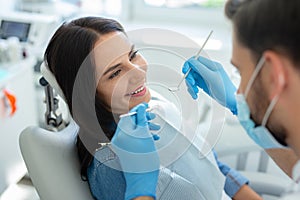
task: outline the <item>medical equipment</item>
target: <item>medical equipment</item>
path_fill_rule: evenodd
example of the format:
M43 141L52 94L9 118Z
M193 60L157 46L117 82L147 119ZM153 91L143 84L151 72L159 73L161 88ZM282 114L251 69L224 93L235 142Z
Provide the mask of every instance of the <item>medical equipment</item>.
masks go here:
M20 39L21 44L24 48L28 48L29 54L42 58L42 53L44 50L52 33L58 25L61 20L60 18L54 15L49 15L33 13L12 11L14 12L8 12L0 14L1 27L0 36L1 39L6 39L10 37L16 37Z
M62 114L61 113L57 113L59 100L55 94L54 95L53 89L44 77L43 76L40 80L40 84L44 87L45 93L46 99L45 97L46 108L45 117L45 121L47 128L47 129L52 130L50 129L59 130L64 129L66 125L62 118Z
M122 117L131 116L137 114L137 112L133 111L135 112L131 112L124 114L120 115L119 118L124 118ZM146 112L149 112L153 110L153 108L148 108L147 107Z
M167 88L170 90L168 91L174 92L178 91L180 87L180 86L185 78L186 78L191 70L191 67L184 75L177 86L178 87L173 87ZM212 35L213 31L212 29L211 31L207 37L199 51L197 53L195 57L195 59L198 59L200 55L200 54L207 42L211 35Z

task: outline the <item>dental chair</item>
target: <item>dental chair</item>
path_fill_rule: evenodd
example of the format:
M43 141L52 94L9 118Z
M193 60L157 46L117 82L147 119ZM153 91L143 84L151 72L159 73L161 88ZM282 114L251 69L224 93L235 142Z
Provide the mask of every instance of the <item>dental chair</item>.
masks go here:
M61 114L57 114L58 102L59 100L53 92L54 87L56 91L63 99L63 94L57 84L55 79L51 75L42 63L41 70L43 76L40 80L41 85L44 86L46 97L46 103L47 107L45 115L46 121L46 128L35 127L33 126L27 128L20 134L19 143L22 155L28 170L29 175L38 194L41 200L92 200L93 198L90 192L89 187L87 182L81 180L80 170L80 166L77 154L76 143L76 138L79 128L72 119L68 122L63 120Z

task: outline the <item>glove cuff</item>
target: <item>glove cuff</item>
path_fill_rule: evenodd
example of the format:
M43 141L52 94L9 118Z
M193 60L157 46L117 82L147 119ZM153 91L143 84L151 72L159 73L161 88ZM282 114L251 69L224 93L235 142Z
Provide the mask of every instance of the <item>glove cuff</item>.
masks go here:
M234 114L232 115L237 115L237 110L236 106L231 108L230 107L230 111Z
M143 193L144 194L135 194L129 195L125 194L125 200L131 200L138 197L144 196L151 197L155 200L156 200L156 195L151 194L147 194Z
M152 197L156 200L156 187L158 179L159 170L154 171L145 173L124 173L124 174L126 181L126 186L125 199L128 200L141 196L148 196Z

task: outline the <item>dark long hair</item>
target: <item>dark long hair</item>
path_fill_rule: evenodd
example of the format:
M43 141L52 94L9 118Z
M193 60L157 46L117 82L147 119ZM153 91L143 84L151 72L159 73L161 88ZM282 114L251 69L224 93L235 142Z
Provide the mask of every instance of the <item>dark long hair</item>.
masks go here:
M76 143L78 151L79 160L81 165L81 175L83 180L86 180L87 176L87 169L93 158L93 154L98 147L99 149L99 144L104 137L98 136L103 132L109 141L112 137L116 128L116 124L114 120L113 114L105 109L101 101L94 92L93 96L95 104L94 108L96 112L97 122L100 124L101 130L88 131L88 119L85 120L86 116L78 117L85 108L82 108L79 113L76 110L76 104L74 104L74 85L80 68L95 46L95 44L101 37L101 35L116 31L119 31L125 33L123 28L116 20L98 17L83 17L72 21L63 23L54 34L47 47L44 56L44 60L54 75L65 96L67 104L72 116L80 128ZM92 72L87 79L94 81Z
M251 50L254 57L257 61L265 50L272 50L286 55L290 57L294 64L299 66L300 62L299 50L300 40L300 0L228 0L225 7L225 14L233 23L235 32L239 42Z

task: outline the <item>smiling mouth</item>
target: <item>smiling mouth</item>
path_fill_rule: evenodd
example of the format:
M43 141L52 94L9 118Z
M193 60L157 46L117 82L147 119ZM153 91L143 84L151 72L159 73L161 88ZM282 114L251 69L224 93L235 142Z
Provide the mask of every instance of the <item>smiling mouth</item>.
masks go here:
M138 88L134 91L126 95L127 96L133 96L138 94L144 91L145 89L145 85L142 86Z
M138 89L131 93L129 94L132 95L137 94L144 90L145 86L143 86L139 88Z

